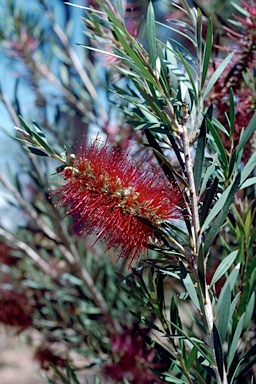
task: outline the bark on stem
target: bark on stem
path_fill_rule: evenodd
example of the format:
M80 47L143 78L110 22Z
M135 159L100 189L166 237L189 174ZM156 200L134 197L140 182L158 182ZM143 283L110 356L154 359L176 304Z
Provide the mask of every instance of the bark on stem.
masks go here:
M197 197L194 180L193 171L192 161L190 153L190 149L188 132L186 123L186 119L187 118L183 119L184 123L181 127L181 137L183 145L183 150L185 159L185 163L188 181L190 188L190 198L191 202L192 220L194 240L194 255L197 256L198 254L201 242L200 227L198 209L198 204Z
M192 162L190 151L189 137L186 123L187 123L188 114L184 113L183 123L181 126L180 133L183 144L183 151L185 159L185 163L188 182L190 189L191 210L192 214L192 221L194 240L194 255L196 256L195 261L195 269L196 279L199 286L200 284L198 276L198 266L197 259L201 243L201 238L199 217L198 208L197 193L195 187ZM217 384L227 384L227 379L225 369L223 366L223 380L221 379L220 374L218 368L215 348L214 344L213 323L214 319L212 306L207 286L205 281L205 297L198 301L202 303L201 308L207 331L209 337L210 345L214 361L214 366L213 368L215 372ZM199 288L199 295L203 293L201 291ZM184 109L186 113L186 107L184 104Z

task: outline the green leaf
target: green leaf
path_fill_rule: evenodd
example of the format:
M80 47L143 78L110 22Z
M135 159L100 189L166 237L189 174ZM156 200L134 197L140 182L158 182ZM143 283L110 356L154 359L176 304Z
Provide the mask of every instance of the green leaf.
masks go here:
M161 345L155 340L152 339L147 335L141 332L140 331L140 335L146 342L146 343L156 350L156 351L162 355L165 360L166 360L166 357L169 360L176 360L176 357L173 355Z
M197 356L198 351L196 347L193 347L189 354L188 355L186 362L186 367L188 371L191 369L192 365L195 360Z
M233 337L232 342L229 348L228 348L227 367L228 372L229 370L231 365L236 352L236 351L241 334L243 329L243 325L245 316L245 312L241 317L239 321Z
M178 334L185 336L185 339L189 341L192 345L196 347L198 351L204 358L207 361L212 365L211 356L209 356L204 352L203 348L200 348L200 344L202 344L202 341L197 338L193 337L189 337L179 326L171 321L170 320L170 324L178 331ZM166 337L169 337L167 334Z
M163 333L163 331L153 323L146 319L144 316L140 315L133 311L129 311L135 318L141 322L141 323L146 325L152 329L153 329L161 333Z
M206 231L205 230L213 219L216 217L223 208L225 205L228 199L231 192L231 190L235 190L238 186L238 179L240 178L237 178L233 184L229 185L225 191L220 195L218 201L217 201L207 217L204 223L202 228L202 232Z
M237 379L246 372L248 372L249 368L254 365L254 364L256 360L256 344L252 346L248 352L242 356L242 359L246 361L247 360L252 356L253 357L242 369L237 377Z
M149 48L149 52L151 64L154 70L156 69L156 57L157 59L156 50L156 45L155 26L155 20L154 9L152 3L150 2L148 7L147 16L147 33Z
M34 147L28 146L29 147L25 147L23 148L34 154L40 156L49 157L49 155L41 150L38 149Z
M121 17L123 24L124 22L124 18L123 5L122 0L116 0L117 6L118 11Z
M198 259L198 275L200 284L204 297L206 297L205 290L206 292L206 287L205 270L205 265L204 250L203 245L202 243L199 250Z
M159 152L154 148L152 148L159 162L160 159L162 161L160 165L161 165L161 167L168 178L169 180L173 180L175 184L176 182L175 177L174 180L171 178L171 174L174 176L183 184L188 188L189 188L188 184L187 184L185 179L177 172L175 170L171 163L168 160L163 154ZM146 131L145 134L147 134Z
M201 188L200 195L202 195L205 190L206 186L208 181L215 171L217 159L217 154L215 154L214 158L210 167L208 167L203 177L203 180Z
M70 378L72 378L73 384L81 384L78 380L76 375L73 369L67 364L66 369L67 373Z
M238 293L235 297L233 301L231 302L229 314L229 322L231 322L234 311L239 300L241 295L241 292L238 292Z
M236 282L239 273L240 267L240 262L233 270L229 276L228 277L221 291L216 308L216 315L217 317L220 309L221 302L222 304L223 297L225 293L226 288L229 284L230 288L231 292L232 291Z
M233 375L232 376L231 381L230 379L230 384L233 384L236 376L239 370L242 363L243 363L244 359L242 358L237 364Z
M195 42L194 38L189 36L188 33L185 33L176 28L170 26L166 24L161 23L161 22L158 21L155 23L161 26L171 30L177 33L178 34L179 34L190 42L191 42L193 46L196 46L196 42Z
M194 179L196 191L198 191L200 186L204 159L204 154L206 142L206 118L205 116L201 124L199 136L197 141L197 145L194 164L193 171L194 175Z
M160 273L158 273L157 276L156 284L157 294L157 304L160 312L162 313L165 308L163 307L165 307L164 286L163 279L164 281L164 275Z
M256 150L252 155L248 161L245 165L241 172L241 183L244 183L247 178L254 169L256 166Z
M231 291L230 286L231 285L227 284L224 292L219 299L218 304L218 317L217 315L218 327L219 333L222 344L224 343L228 325L229 321L229 317L231 300Z
M196 87L192 72L193 72L193 68L184 58L180 52L178 52L178 57L183 65L189 78L191 85L193 89L193 94L195 99L195 103L197 106L198 102L197 87Z
M18 116L19 120L20 120L21 124L28 134L32 136L32 131L28 126L21 116Z
M206 217L213 202L214 197L218 186L218 179L216 176L215 178L211 185L206 191L205 197L203 203L202 210L200 216L200 225L202 226Z
M221 342L218 330L215 324L213 324L213 338L215 354L217 363L218 369L220 376L221 380L223 380L223 354L222 349Z
M215 118L213 116L212 121L213 125L220 130L227 136L229 136L229 134L225 127Z
M173 295L172 298L170 308L170 319L172 323L176 324L181 327L181 321L179 315L178 309L175 298ZM174 328L171 323L171 330L172 334L175 334L175 328Z
M154 369L151 370L156 373L159 378L165 382L167 382L175 384L188 384L188 381L184 381L175 377L170 375L170 374L161 373L161 374Z
M249 140L254 132L255 132L256 126L256 112L255 112L250 121L245 131L241 134L239 143L237 149L238 154L241 150L243 150L246 144Z
M228 180L230 180L231 179L233 174L237 171L237 165L240 164L240 160L238 163L237 152L235 149L232 153L231 158L229 164L228 176Z
M213 39L213 25L212 20L213 19L209 18L208 23L207 33L206 38L204 51L203 62L202 73L201 84L201 88L203 88L206 78L208 72L209 64L211 56L212 43Z
M240 186L239 190L240 188L240 190L248 187L252 185L255 185L256 183L256 177L253 177L248 179Z
M240 183L240 175L238 175L231 187L227 196L222 206L222 210L214 221L210 229L205 238L205 252L208 252L208 250L218 233L227 216L229 209L230 205L232 204L234 200L234 196L239 187ZM208 216L206 220L208 219L208 218L211 214L216 212L216 207L219 202L221 200L217 200L219 201L217 202ZM226 191L221 195L223 196ZM204 226L206 222L207 221L205 221Z
M235 260L238 254L238 250L237 250L235 251L234 251L224 258L224 259L220 264L216 270L212 278L210 285L210 287L214 285L225 273L228 270Z
M234 96L232 88L230 90L230 101L229 112L229 116L230 132L232 138L234 134L235 114L235 107Z
M149 131L145 131L145 134L147 138L149 144L152 148L154 151L154 153L158 162L166 176L171 182L175 182L174 171L173 167L171 165L171 169L168 165L171 163L166 164L163 162L163 158L166 159L166 158L164 155L160 146L156 140L153 134Z
M218 155L219 159L223 165L223 169L225 175L226 174L228 170L228 163L227 154L226 150L218 133L213 125L209 119L207 119L207 124L209 128L210 132L217 147L218 151Z
M114 26L114 30L117 37L119 41L123 47L130 60L132 60L134 64L133 69L140 75L141 75L147 80L151 83L161 92L161 90L154 80L152 76L149 74L148 70L145 66L145 63L142 63L141 60L136 51L133 50L129 44L128 44L123 35L120 31L116 26Z
M249 325L250 321L251 321L252 317L255 307L255 292L253 292L247 305L245 314L244 325L243 329L246 330Z
M181 277L184 285L193 303L196 307L196 308L200 310L200 307L198 299L196 290L193 282L183 263L180 260L179 266L180 264Z
M215 71L211 77L207 85L203 95L203 101L205 100L213 87L218 80L221 75L225 69L232 58L234 53L232 53L227 56Z

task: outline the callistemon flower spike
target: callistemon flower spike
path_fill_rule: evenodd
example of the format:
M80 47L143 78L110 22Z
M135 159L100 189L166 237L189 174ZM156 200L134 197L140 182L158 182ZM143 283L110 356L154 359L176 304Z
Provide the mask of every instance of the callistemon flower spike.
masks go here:
M177 186L172 186L164 176L160 167L153 168L148 165L137 163L125 153L113 147L108 143L104 143L97 139L82 149L82 154L77 157L72 167L66 167L62 173L66 183L53 193L59 196L57 204L68 209L67 215L72 214L75 219L75 225L80 227L80 232L95 235L107 245L107 249L114 247L118 253L120 257L136 258L142 253L147 253L149 240L155 242L160 241L157 237L154 229L165 221L180 218L183 201L181 194Z

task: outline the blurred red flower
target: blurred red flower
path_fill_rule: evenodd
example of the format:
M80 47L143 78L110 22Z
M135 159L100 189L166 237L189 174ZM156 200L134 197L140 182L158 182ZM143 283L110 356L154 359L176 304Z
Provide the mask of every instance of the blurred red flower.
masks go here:
M112 357L113 361L107 364L103 369L104 374L116 382L123 382L124 379L128 380L130 384L154 384L162 382L152 371L152 368L160 372L165 371L168 367L166 364L158 359L156 352L153 348L149 347L138 333L138 331L142 332L136 324L132 329L124 328L123 333L112 337L111 342L112 352L113 356ZM148 333L144 329L143 333Z
M30 302L28 296L25 291L18 292L18 290L1 288L0 291L0 322L6 325L20 327L22 330L32 325L32 321L33 307Z
M103 144L98 138L83 149L82 155L78 157L72 167L66 167L63 172L66 184L53 193L60 195L57 203L63 207L69 207L67 215L72 214L76 216L76 220L80 227L80 231L95 235L106 243L107 249L114 247L118 252L120 257L129 257L133 260L138 257L140 253L147 250L149 240L157 241L155 230L163 221L180 218L183 199L177 186L172 186L163 175L162 170L158 167L154 169L147 165L135 162L127 154L113 147L108 143Z

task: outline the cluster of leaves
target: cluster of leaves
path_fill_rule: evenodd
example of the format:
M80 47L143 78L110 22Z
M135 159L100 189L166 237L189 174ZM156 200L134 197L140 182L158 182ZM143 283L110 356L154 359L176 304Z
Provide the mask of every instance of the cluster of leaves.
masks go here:
M149 3L146 20L147 31L144 45L128 31L121 1L116 2L116 8L107 0L97 0L101 9L83 8L88 12L86 22L88 36L99 44L111 45L112 52L105 51L112 59L112 71L120 75L120 83L111 84L111 92L119 105L119 111L130 125L146 139L167 178L180 187L186 206L182 228L169 222L162 225L166 240L161 248L151 245L155 258L149 258L127 276L121 271L117 288L115 284L114 269L110 262L84 251L84 241L71 232L69 220L59 222L60 216L47 197L46 191L48 186L45 176L37 179L39 165L33 156L29 157L35 174L34 181L39 192L30 204L22 194L22 190L16 180L18 202L30 216L33 225L30 231L26 231L22 240L0 228L0 235L13 242L33 261L24 260L23 284L32 289L37 305L34 325L45 334L45 339L60 342L82 354L111 355L109 338L111 326L118 334L122 316L124 322L137 321L151 329L151 334L140 333L143 340L156 351L168 368L165 373L151 367L160 380L173 383L239 383L243 379L253 382L256 349L253 341L255 324L253 319L255 303L255 204L252 198L255 179L252 175L256 164L256 152L246 162L242 162L244 148L255 130L256 114L252 117L247 127L241 130L238 142L233 142L236 116L236 89L230 89L227 98L230 109L224 121L214 117L213 106L209 104L209 94L233 58L231 52L212 74L210 70L213 36L213 25L210 18L207 23L207 31L203 39L204 19L200 9L190 8L185 0L180 1L181 22L174 20L161 26L176 34L164 42L157 38L154 8ZM51 148L38 124L32 129L21 119L22 128L18 129L20 139L32 155L48 156L62 162L59 171L72 163L72 157L60 154ZM64 383L79 383L79 379L68 365L65 372L55 369L57 379ZM85 47L101 55L103 50L89 44ZM223 137L227 137L231 144L227 150L223 143ZM187 41L186 46L179 44L178 35ZM190 154L194 153L194 167ZM35 266L39 266L42 272L38 273ZM47 378L53 384L54 380Z

